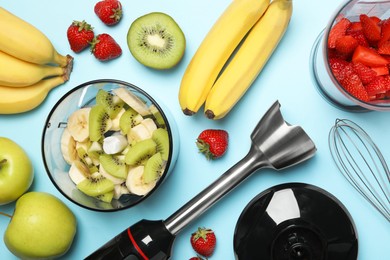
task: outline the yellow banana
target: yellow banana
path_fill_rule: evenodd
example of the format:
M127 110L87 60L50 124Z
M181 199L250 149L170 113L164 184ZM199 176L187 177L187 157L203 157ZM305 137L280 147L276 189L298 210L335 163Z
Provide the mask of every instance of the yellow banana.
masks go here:
M180 87L179 94L179 100L181 108L186 115L191 115L196 113L203 104L210 90L222 68L234 50L250 29L262 15L269 5L270 0L233 0L232 2L218 19L206 36L191 60L183 76Z
M24 112L29 111L37 107L44 101L48 94L51 89L64 83L67 80L62 76L58 76L44 79L37 83L33 85L25 87L17 88L10 87L4 86L0 86L0 114L15 114Z
M256 78L263 68L286 32L292 13L292 0L273 0L264 14L251 30L237 52L213 86L206 100L205 107L205 116L211 119L219 119L225 116L239 100L244 94Z
M32 63L43 64L53 63L63 67L68 66L66 65L74 59L70 55L64 56L58 53L53 46L50 40L42 32L32 25L24 20L18 17L1 7L0 8L0 50L18 58Z
M42 79L51 76L55 76L67 74L69 73L66 66L65 68L57 66L43 65L36 64L27 62L14 57L10 55L0 51L0 85L14 87L21 87L28 86L34 84L38 82Z

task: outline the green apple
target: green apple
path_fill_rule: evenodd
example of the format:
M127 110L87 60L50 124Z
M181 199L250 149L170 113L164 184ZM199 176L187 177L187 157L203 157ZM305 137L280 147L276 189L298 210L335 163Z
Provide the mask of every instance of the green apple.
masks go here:
M0 206L14 201L27 191L31 185L33 180L34 174L33 166L31 160L21 146L9 139L4 137L0 137Z
M76 233L77 223L75 216L65 203L55 196L45 192L27 192L16 201L15 210L13 215L4 235L4 241L6 246L14 255L23 259L50 259L59 257L65 254L71 246Z

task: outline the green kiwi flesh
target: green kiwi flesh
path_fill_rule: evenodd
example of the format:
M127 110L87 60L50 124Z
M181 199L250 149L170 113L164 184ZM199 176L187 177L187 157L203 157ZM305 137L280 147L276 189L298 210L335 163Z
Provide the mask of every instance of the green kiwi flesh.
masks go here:
M104 169L108 173L115 177L125 179L127 176L127 167L125 163L118 158L113 155L106 154L102 154L99 158L100 163L101 165Z
M100 105L96 105L91 108L91 109L89 117L89 136L91 141L98 141L102 138L104 133L108 130L109 126L108 121L111 120L109 116L104 107L104 106Z
M186 42L184 34L179 26L173 18L165 13L157 12L152 12L136 19L131 25L128 31L127 38L127 43L131 53L137 61L146 66L156 69L169 69L175 66L183 57L186 45Z
M96 97L96 104L101 105L104 107L107 113L111 119L116 117L123 107L124 106L124 102L117 96L102 89L99 89L97 94Z
M127 134L130 129L131 128L140 123L143 119L143 117L137 112L133 109L132 108L128 108L121 116L119 120L119 123L120 129L122 133Z
M157 144L157 150L160 154L161 152L162 159L165 161L167 161L169 156L169 141L168 132L166 129L162 128L159 128L154 131L153 132L152 137L153 141Z
M84 193L90 196L99 196L114 190L114 186L113 182L103 177L98 177L96 178L90 177L86 179L77 184L77 188Z
M139 165L141 164L152 156L157 152L157 144L151 139L146 139L140 141L136 143L131 147L129 149L125 156L125 163L132 166Z
M161 175L162 175L165 168L166 163L162 158L161 154L158 152L155 154L147 160L142 177L143 182L146 184L150 183L159 179Z

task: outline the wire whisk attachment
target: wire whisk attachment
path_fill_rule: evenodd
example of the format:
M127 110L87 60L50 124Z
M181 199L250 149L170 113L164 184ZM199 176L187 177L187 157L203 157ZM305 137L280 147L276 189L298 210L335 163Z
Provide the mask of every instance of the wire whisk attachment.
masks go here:
M373 206L390 222L390 172L385 160L380 150L367 133L358 125L352 121L347 119L336 119L335 124L331 129L329 133L328 140L330 151L333 159L339 169L344 176L359 193Z

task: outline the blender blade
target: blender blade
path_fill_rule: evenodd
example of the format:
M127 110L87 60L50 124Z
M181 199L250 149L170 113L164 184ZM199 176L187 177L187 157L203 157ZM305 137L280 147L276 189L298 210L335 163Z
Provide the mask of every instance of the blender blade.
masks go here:
M122 232L85 259L127 259L132 260L141 259L146 259L161 260L170 258L171 249L176 235L188 224L198 217L225 195L253 173L262 168L271 168L277 170L281 170L305 161L313 156L316 152L316 148L314 143L301 127L288 124L284 119L280 111L280 104L277 100L266 112L253 131L251 135L251 146L247 155L223 174L215 181L164 221L154 221L142 220Z

